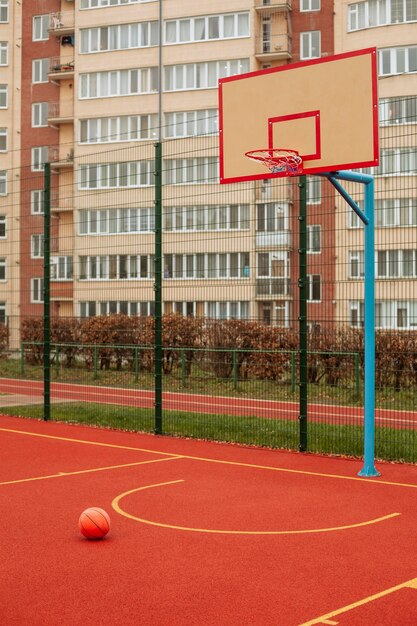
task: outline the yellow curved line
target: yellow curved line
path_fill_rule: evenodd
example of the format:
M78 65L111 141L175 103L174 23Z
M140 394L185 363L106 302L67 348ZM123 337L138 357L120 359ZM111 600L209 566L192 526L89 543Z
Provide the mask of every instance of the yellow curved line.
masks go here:
M375 524L395 517L400 515L400 513L393 513L388 515L358 523L334 527L313 529L293 530L267 531L246 531L198 528L175 525L152 521L147 519L135 516L124 510L120 506L120 501L125 497L133 493L153 488L158 487L183 483L184 479L148 485L133 489L123 493L116 497L112 502L112 506L114 510L123 516L142 523L154 526L191 532L219 534L246 535L285 535L298 534L321 533L355 528Z

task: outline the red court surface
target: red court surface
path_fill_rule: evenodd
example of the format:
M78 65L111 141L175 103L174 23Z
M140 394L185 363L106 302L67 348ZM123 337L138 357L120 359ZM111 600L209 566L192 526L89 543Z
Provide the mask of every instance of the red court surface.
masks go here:
M137 434L0 416L0 500L1 512L0 623L5 626L127 626L134 625L157 626L293 626L321 624L348 626L415 626L417 622L417 466L379 463L381 478L359 479L360 461ZM83 538L77 527L79 514L90 505L104 508L111 517L112 529L104 540L95 542Z

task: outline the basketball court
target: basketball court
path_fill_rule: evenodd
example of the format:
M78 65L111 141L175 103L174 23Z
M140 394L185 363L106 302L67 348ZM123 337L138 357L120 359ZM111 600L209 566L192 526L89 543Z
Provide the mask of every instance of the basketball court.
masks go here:
M412 626L417 620L417 580L415 526L417 514L417 467L382 463L383 479L357 478L358 461L112 431L2 416L0 422L3 454L0 463L3 543L1 576L2 624L30 624L37 626L96 624L198 625L205 624L250 625L368 624ZM111 532L101 541L87 541L78 530L79 514L89 506L99 506L111 515Z

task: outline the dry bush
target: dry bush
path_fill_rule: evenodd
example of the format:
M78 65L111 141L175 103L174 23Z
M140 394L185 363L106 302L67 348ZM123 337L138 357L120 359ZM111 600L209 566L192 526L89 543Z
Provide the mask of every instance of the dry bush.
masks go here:
M37 344L35 345L25 345L25 360L31 364L39 364L43 363L44 345L43 347L44 335L43 318L26 318L22 320L21 327L21 342L27 344Z
M0 358L4 359L7 358L8 354L9 342L9 330L8 326L4 324L0 324Z
M256 333L253 333L253 346L254 350L250 355L248 365L248 373L251 378L267 380L284 381L291 369L291 352L296 350L298 337L297 334L292 332L287 329L266 326L262 324L257 324ZM262 350L262 352L257 352L257 350Z
M187 377L191 372L191 367L195 354L193 348L197 347L201 339L202 323L200 319L192 317L185 317L177 313L163 315L163 361L162 363L164 374L171 373L174 367L181 362L181 350L169 348L188 348L184 350L185 364L185 371Z

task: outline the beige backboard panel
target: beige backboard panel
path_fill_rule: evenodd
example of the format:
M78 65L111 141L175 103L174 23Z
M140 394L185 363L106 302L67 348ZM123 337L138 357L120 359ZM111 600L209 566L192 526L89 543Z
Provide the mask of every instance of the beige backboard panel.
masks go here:
M303 173L309 174L378 165L378 106L376 48L371 48L221 79L219 84L220 146L220 183L227 183L275 177L286 173L271 174L262 164L249 159L244 153L254 150L269 150L273 148L297 150L303 159Z

